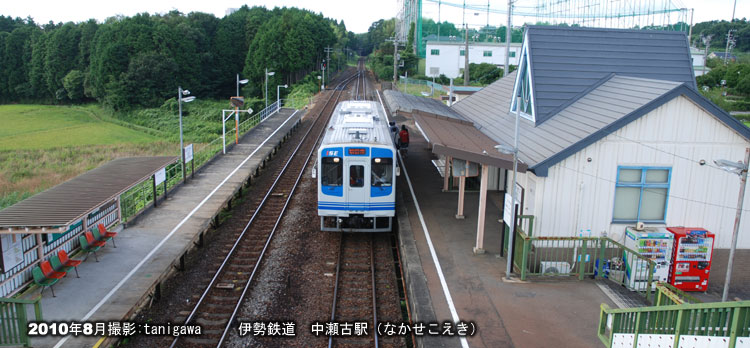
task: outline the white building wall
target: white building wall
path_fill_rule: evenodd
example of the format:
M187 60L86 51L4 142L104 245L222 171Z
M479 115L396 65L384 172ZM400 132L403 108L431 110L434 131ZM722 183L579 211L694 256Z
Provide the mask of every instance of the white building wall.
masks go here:
M450 78L462 77L461 71L464 67L465 61L465 57L460 55L460 51L464 49L465 45L459 42L443 43L436 43L428 42L426 46L426 55L425 74L429 77L438 77L442 74ZM474 64L487 63L503 66L505 62L505 46L497 45L491 45L469 44L469 61ZM509 64L517 66L521 48L520 44L515 44L510 46L511 52L515 52L515 56L509 59ZM439 55L432 55L431 52L434 48L439 50ZM488 51L492 52L490 57L484 57L484 51ZM438 68L438 73L432 73L431 68Z
M547 177L536 177L533 173L519 174L519 183L526 189L527 203L530 195L534 197L533 207L525 203L524 214L535 214L534 235L557 236L591 235L598 236L604 231L613 239L623 241L626 224L612 224L616 178L618 165L643 166L666 166L672 169L665 225L649 224L649 226L676 226L703 227L717 234L716 248L730 248L740 182L738 176L713 167L713 159L742 160L749 142L684 96L680 96L615 132L551 167ZM750 215L746 212L740 227L738 248L750 248L750 233L742 233L750 230ZM746 194L744 205L746 211L750 206L750 194ZM706 161L706 166L696 163L702 159ZM528 192L535 185L535 192Z

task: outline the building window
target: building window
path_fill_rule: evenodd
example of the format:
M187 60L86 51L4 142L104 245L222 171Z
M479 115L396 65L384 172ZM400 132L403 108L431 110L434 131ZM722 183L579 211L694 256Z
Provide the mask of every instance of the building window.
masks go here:
M465 50L461 49L463 50L460 50L460 56L465 56Z
M483 56L486 57L492 57L492 51L483 51Z
M516 56L516 52L515 51L511 51L509 57L513 58L514 57Z
M613 222L638 222L665 223L671 174L671 168L665 167L618 167L613 216Z
M431 49L431 55L435 55L435 56L439 55L440 51L439 53L439 49Z

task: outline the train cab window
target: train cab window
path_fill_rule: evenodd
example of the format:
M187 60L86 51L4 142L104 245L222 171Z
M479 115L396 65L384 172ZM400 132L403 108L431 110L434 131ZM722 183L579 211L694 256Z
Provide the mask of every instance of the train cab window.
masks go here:
M372 172L371 183L372 186L392 186L393 178L393 158L373 158L371 165Z
M350 165L350 187L364 187L364 166L360 165Z
M321 184L327 186L341 186L343 183L343 167L341 158L337 157L322 157L321 180Z

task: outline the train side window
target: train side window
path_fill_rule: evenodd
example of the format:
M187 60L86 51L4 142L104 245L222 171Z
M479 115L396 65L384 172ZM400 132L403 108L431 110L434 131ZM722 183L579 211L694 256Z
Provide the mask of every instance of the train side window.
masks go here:
M364 166L360 165L350 165L350 187L364 187Z
M337 157L322 157L321 180L321 184L327 186L342 186L343 182L343 167L342 163L341 158Z
M393 178L393 158L373 158L371 165L372 172L371 181L371 186L392 186Z

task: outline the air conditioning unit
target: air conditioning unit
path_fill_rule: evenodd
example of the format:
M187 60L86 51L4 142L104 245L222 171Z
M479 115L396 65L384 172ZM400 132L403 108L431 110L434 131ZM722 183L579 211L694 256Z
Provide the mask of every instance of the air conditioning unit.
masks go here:
M548 273L565 274L570 274L570 264L566 262L556 261L540 261L541 269L542 274Z

